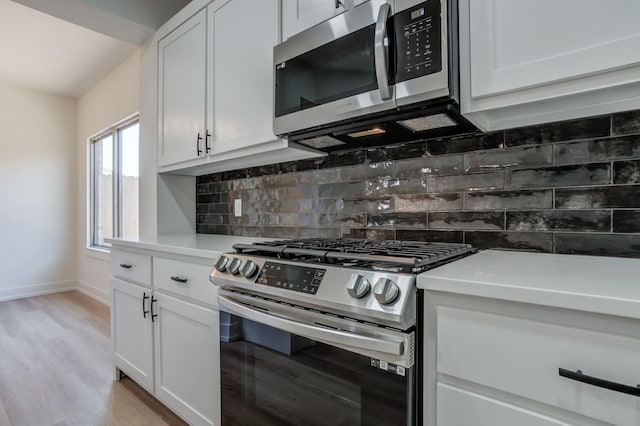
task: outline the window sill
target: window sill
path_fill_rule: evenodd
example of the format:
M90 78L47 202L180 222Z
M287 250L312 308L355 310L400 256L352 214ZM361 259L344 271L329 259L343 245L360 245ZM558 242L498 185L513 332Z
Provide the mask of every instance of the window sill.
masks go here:
M84 251L86 256L101 260L106 262L110 262L110 256L111 250L106 248L90 247L85 247Z

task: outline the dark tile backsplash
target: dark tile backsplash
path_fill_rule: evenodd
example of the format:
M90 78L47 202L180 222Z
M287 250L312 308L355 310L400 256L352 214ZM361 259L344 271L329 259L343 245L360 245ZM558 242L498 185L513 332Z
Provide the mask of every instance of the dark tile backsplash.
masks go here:
M453 138L413 142L401 145L333 154L327 157L206 175L197 177L197 232L275 238L339 238L395 239L470 243L476 247L546 252L633 257L640 258L640 110L611 115ZM243 199L243 217L233 216L233 199Z

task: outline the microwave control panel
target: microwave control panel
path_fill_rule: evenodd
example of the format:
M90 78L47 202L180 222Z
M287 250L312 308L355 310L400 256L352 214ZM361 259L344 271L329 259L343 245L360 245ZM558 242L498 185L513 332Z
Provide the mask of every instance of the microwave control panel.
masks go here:
M429 0L418 5L395 14L394 19L397 64L396 83L435 73L442 71L441 14L441 0Z

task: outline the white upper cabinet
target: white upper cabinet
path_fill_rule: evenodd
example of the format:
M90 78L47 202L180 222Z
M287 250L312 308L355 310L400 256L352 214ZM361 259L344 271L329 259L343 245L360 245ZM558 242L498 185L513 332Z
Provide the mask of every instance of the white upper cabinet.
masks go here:
M207 98L212 102L212 122L209 126L212 131L212 155L246 147L250 145L274 140L273 127L273 48L279 41L279 0L227 0L214 2L208 9L209 37L211 48L209 65L210 75L213 81L212 92Z
M460 7L461 104L463 113L482 128L491 130L606 113L640 107L640 3L636 0L618 0L615 4L598 0L566 0L561 2L550 0L461 0Z
M283 0L283 38L286 39L306 29L318 24L344 12L346 4L349 0ZM365 2L361 0L357 3Z
M158 129L158 160L160 167L206 156L206 118L207 114L206 79L206 10L202 10L163 38L158 45L158 75L159 87L158 100L159 104Z

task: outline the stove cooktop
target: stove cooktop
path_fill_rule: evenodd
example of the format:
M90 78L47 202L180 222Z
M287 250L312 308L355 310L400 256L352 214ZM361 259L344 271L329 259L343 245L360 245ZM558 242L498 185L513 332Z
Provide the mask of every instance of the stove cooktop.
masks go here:
M299 239L297 240L278 240L267 242L256 243L249 245L241 244L233 245L236 252L241 254L270 257L314 264L325 264L342 267L401 273L420 273L439 265L470 254L475 251L470 245L464 244L390 240L377 241L356 239Z

